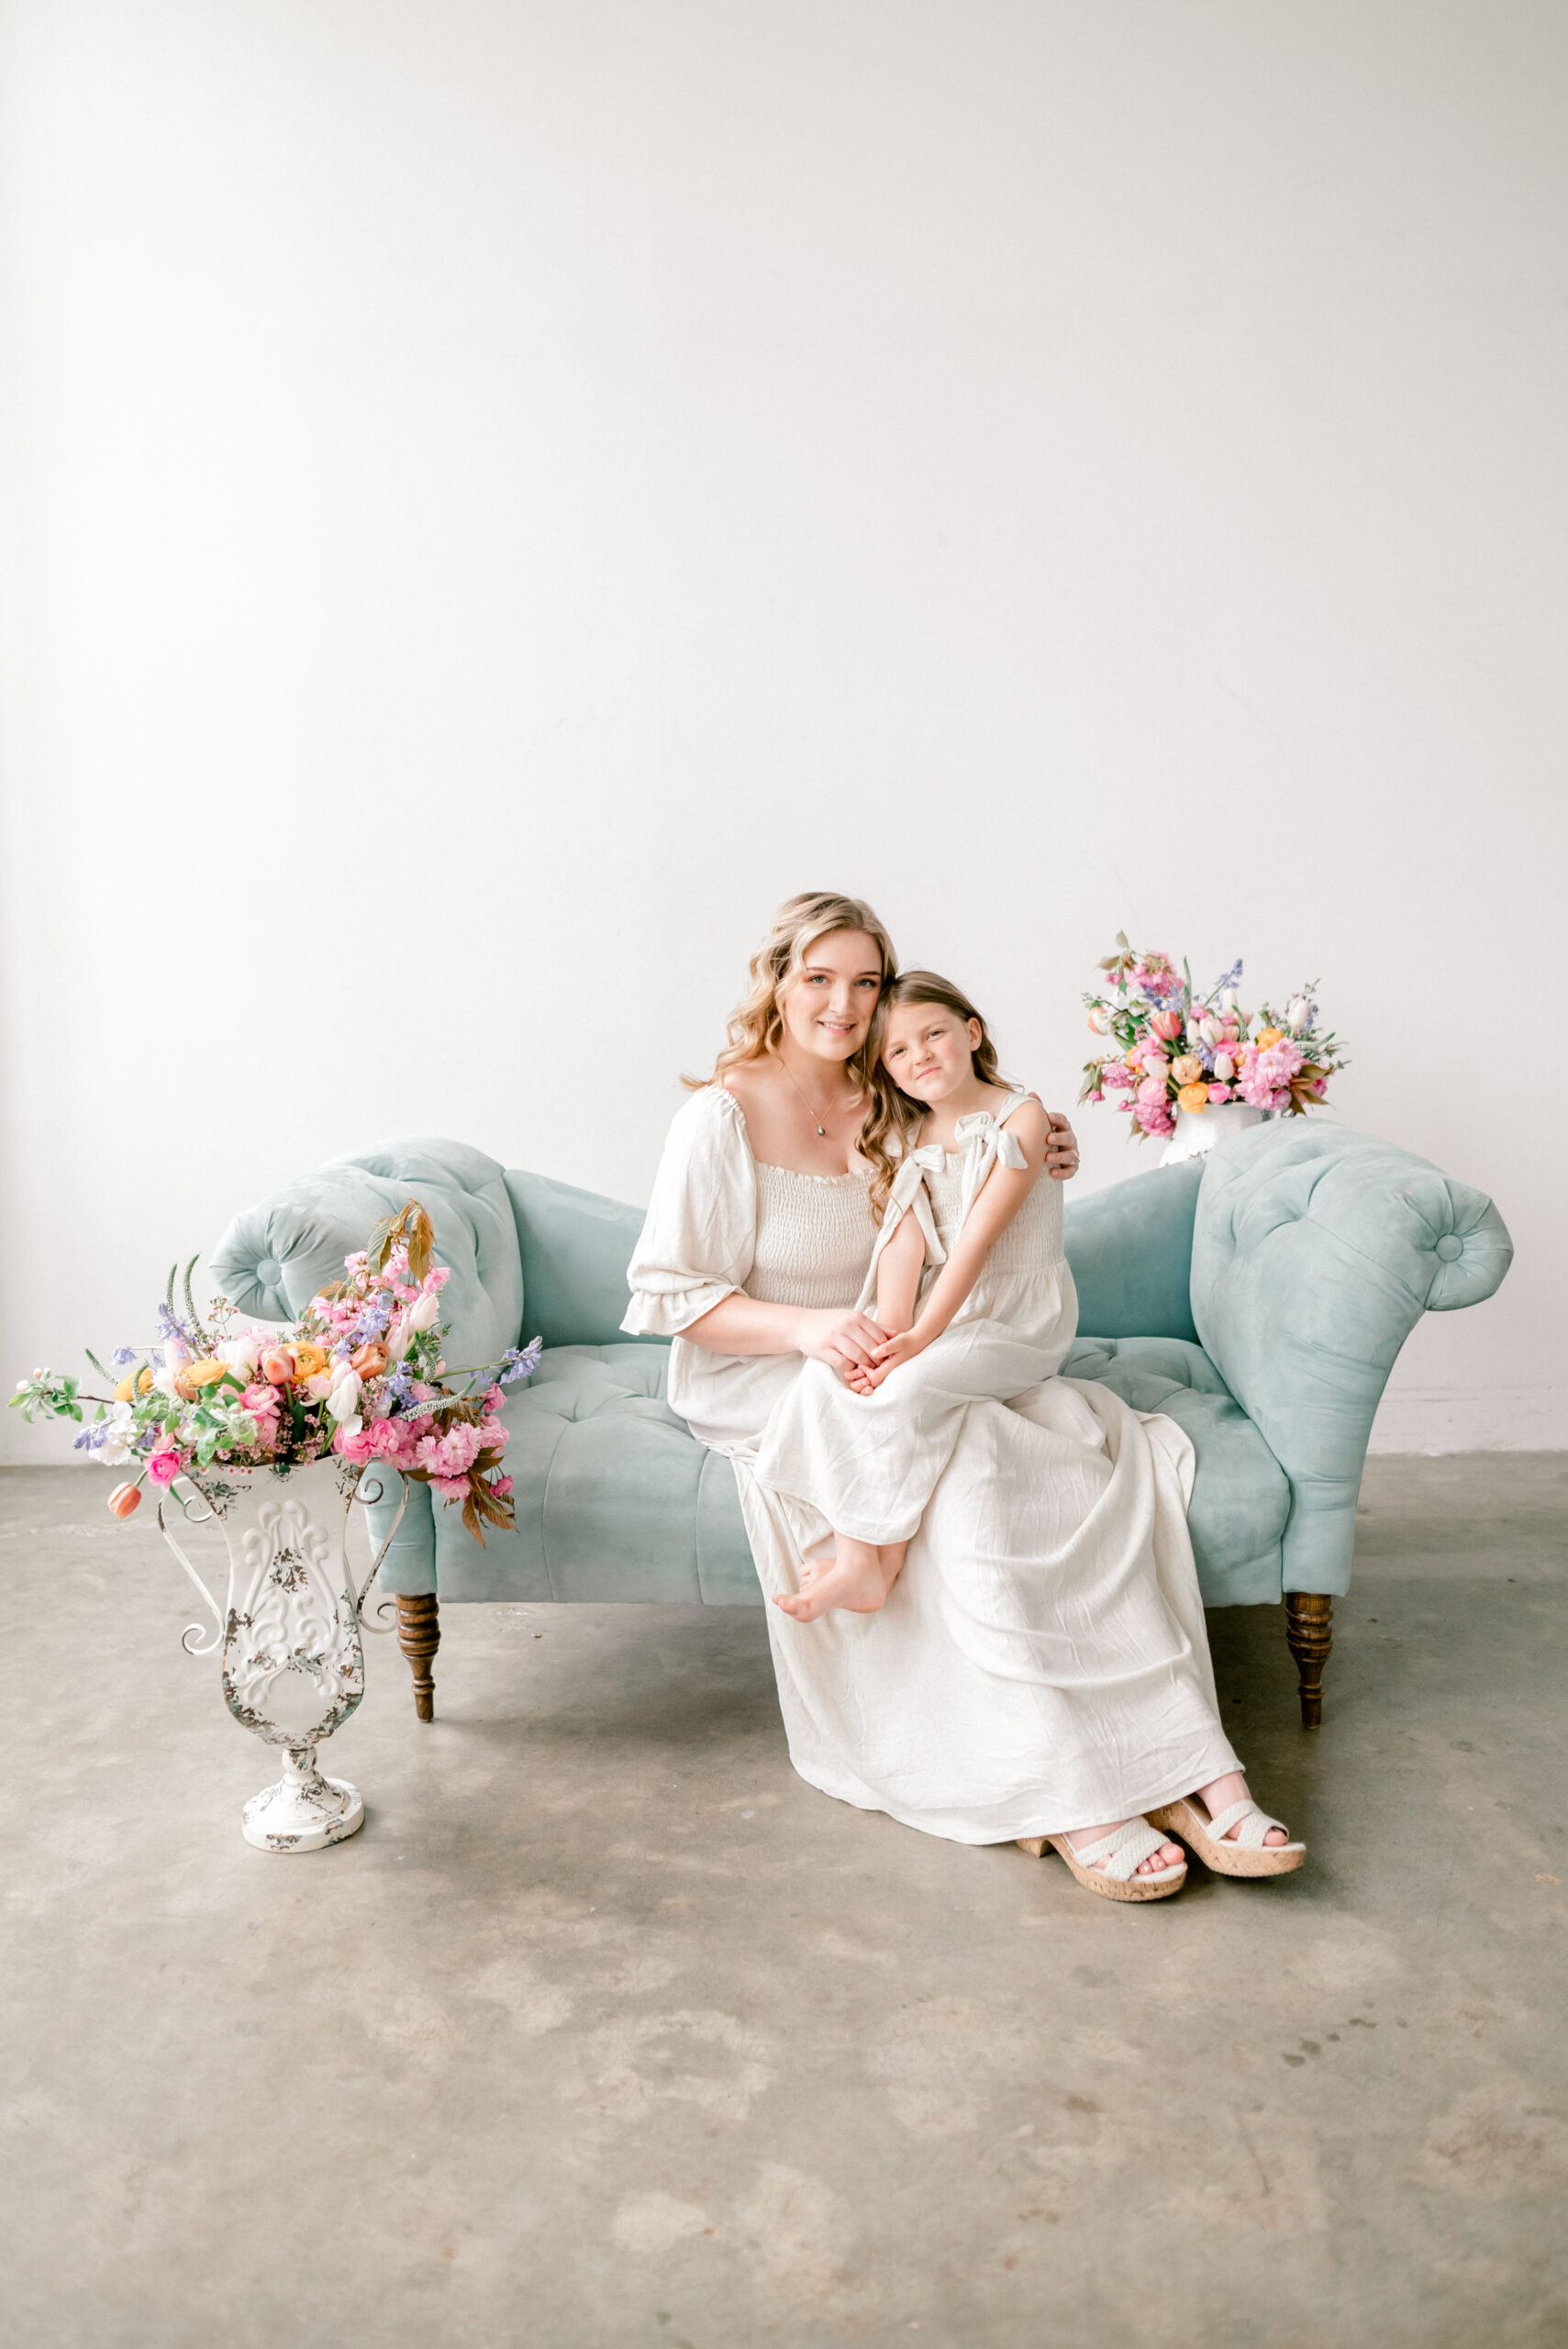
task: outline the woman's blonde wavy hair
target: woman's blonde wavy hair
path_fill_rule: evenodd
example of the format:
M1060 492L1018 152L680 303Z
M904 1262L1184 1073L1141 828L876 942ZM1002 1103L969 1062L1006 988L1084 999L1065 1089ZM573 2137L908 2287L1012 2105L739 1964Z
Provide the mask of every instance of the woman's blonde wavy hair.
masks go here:
M919 970L899 976L883 989L868 1048L873 1055L868 1110L860 1140L860 1150L872 1166L871 1197L878 1222L883 1218L899 1159L928 1113L926 1105L903 1093L882 1064L881 1054L888 1014L897 1006L929 1004L945 1008L965 1022L974 1020L980 1027L980 1040L971 1052L973 1074L987 1085L1002 1085L997 1054L984 1017L953 984L933 972Z
M883 923L866 902L836 893L814 891L800 894L781 905L750 965L751 989L728 1020L728 1044L720 1051L709 1079L683 1078L692 1090L720 1080L727 1069L769 1057L784 1035L782 1000L801 975L809 948L828 934L863 931L877 948L882 981L881 1003L898 969L895 948ZM849 1074L869 1097L873 1091L880 1032L874 1020L865 1042L846 1064Z

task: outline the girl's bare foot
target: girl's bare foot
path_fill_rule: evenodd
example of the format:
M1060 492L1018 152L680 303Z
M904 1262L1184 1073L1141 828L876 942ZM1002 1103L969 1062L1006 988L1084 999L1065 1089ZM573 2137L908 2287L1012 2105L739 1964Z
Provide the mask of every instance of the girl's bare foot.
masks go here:
M1138 1866L1135 1874L1150 1875L1185 1861L1185 1853L1180 1845L1166 1842ZM1083 1828L1067 1831L1067 1839L1078 1852L1115 1832L1118 1827L1128 1822L1116 1821L1101 1826ZM1105 1865L1104 1860L1087 1865L1101 1867Z
M1232 1772L1201 1788L1191 1798L1211 1820L1238 1802L1247 1799L1249 1791L1243 1773ZM1284 1830L1271 1828L1264 1838L1264 1847L1280 1847L1290 1840ZM1234 1839L1240 1830L1240 1823L1227 1831L1227 1840Z
M774 1603L797 1621L814 1621L829 1609L840 1608L857 1612L873 1613L882 1609L907 1544L893 1545L889 1551L838 1534L834 1558L810 1560L803 1566L798 1594L774 1594ZM894 1554L897 1559L890 1574L883 1560Z

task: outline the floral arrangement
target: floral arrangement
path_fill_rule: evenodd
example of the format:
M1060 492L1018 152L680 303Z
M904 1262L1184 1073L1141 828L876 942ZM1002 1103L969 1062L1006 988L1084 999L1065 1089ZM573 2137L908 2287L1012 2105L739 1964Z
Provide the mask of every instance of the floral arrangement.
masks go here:
M111 1494L108 1506L121 1519L139 1508L144 1481L159 1488L217 1467L288 1470L332 1454L356 1471L373 1459L432 1487L447 1503L462 1500L463 1523L483 1547L483 1524L513 1525L512 1479L499 1469L508 1433L499 1418L504 1388L533 1373L543 1341L508 1349L496 1362L449 1373L443 1358L439 1297L450 1273L431 1263L433 1234L426 1211L412 1202L377 1227L365 1249L345 1259L345 1278L321 1289L292 1329L236 1328L236 1309L221 1297L204 1320L194 1305L189 1264L183 1281L184 1315L175 1311L172 1270L151 1346L117 1349L107 1369L88 1351L86 1359L112 1392L83 1395L78 1379L40 1368L9 1399L30 1421L39 1414L83 1422L84 1402L99 1406L74 1442L106 1466L136 1468Z
M1243 964L1239 961L1202 996L1195 992L1186 961L1178 971L1168 954L1135 952L1118 931L1116 952L1100 962L1106 992L1084 996L1090 1030L1111 1041L1115 1049L1086 1063L1080 1101L1101 1101L1113 1092L1138 1138L1173 1136L1177 1108L1193 1113L1235 1101L1272 1114L1300 1114L1325 1102L1329 1077L1350 1063L1335 1035L1319 1031L1312 983L1290 998L1283 1013L1265 1006L1254 1016L1237 1004Z

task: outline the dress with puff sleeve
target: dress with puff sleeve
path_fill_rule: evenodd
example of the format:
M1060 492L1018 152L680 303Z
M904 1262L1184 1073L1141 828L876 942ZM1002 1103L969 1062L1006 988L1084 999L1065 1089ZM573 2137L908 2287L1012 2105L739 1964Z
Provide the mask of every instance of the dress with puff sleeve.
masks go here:
M627 1274L633 1299L620 1327L631 1335L674 1338L729 1296L743 1288L752 1265L757 1219L756 1172L739 1105L722 1086L711 1084L695 1094L675 1116L660 1163L645 1222Z
M731 1294L744 1289L753 1272L759 1216L758 1174L740 1106L721 1085L712 1085L695 1094L674 1118L659 1166L648 1214L627 1275L633 1297L621 1327L632 1335L672 1339L666 1398L704 1444L732 1455L752 1449L774 1403L800 1367L799 1356L735 1357L687 1341L682 1333Z

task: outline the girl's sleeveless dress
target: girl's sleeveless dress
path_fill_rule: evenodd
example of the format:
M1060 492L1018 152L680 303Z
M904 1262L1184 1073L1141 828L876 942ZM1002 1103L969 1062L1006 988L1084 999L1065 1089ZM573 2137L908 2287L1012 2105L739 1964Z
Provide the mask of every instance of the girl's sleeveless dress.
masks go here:
M968 1404L885 1609L868 1617L836 1611L806 1625L768 1606L768 1628L792 1764L808 1782L837 1798L962 1842L1000 1842L1125 1819L1194 1790L1240 1765L1219 1723L1185 1515L1194 1455L1173 1421L1137 1414L1102 1386L1056 1376ZM808 1366L801 1356L724 1357L680 1335L732 1292L794 1306L850 1309L862 1291L876 1233L861 1177L813 1178L756 1163L738 1103L719 1085L697 1092L674 1119L628 1278L633 1298L624 1329L673 1338L668 1396L702 1442L731 1458L763 1593L795 1590L804 1556L828 1538L819 1511L761 1486L754 1471L772 1418ZM926 1169L935 1222L955 1231L962 1205L963 1168ZM1057 1188L1042 1179L1042 1215Z
M1063 1251L1062 1186L1042 1175L993 1247L973 1289L943 1334L868 1396L851 1389L825 1364L809 1360L772 1414L753 1472L760 1486L788 1499L809 1504L838 1531L874 1543L909 1539L950 1458L969 1405L989 1399L1004 1403L1056 1375L1076 1334L1076 1295ZM873 1308L877 1259L906 1214L915 1213L926 1235L929 1287L997 1161L1021 1169L1026 1162L1007 1123L1029 1094L1020 1087L996 1112L975 1113L958 1121L959 1152L927 1146L911 1152L901 1166L861 1297L866 1310Z

